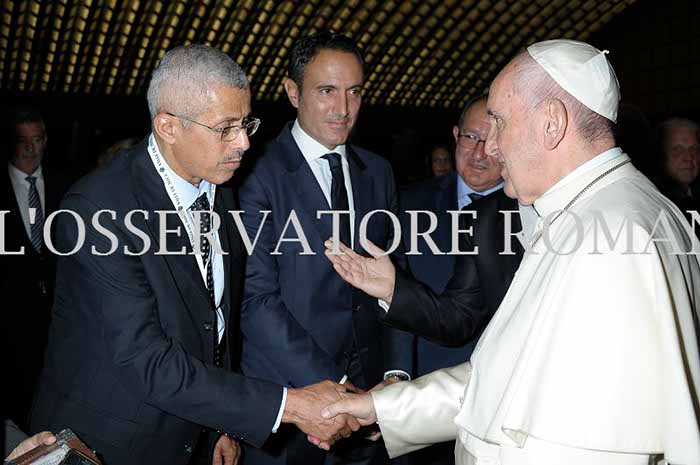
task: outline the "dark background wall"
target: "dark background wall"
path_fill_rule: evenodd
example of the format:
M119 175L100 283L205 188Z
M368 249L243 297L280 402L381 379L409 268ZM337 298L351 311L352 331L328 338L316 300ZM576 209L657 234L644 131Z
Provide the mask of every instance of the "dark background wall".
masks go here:
M589 39L594 46L611 51L609 58L616 70L622 89L624 106L620 114L625 128L626 150L632 154L648 149L646 141L640 144L638 135L646 131L661 118L671 114L695 117L700 116L700 27L700 0L640 0L624 11ZM7 111L16 103L31 102L40 108L46 118L51 162L80 174L93 169L97 154L113 142L126 137L144 137L149 131L149 121L145 97L102 97L71 95L17 95L0 89L0 100ZM451 129L459 116L459 109L444 110L428 108L374 107L365 104L352 141L390 159L401 183L422 177L426 172L424 160L429 147L438 142L451 142ZM250 159L265 141L274 137L285 123L294 117L293 108L287 102L275 103L253 102L253 111L262 121L261 130L254 136Z

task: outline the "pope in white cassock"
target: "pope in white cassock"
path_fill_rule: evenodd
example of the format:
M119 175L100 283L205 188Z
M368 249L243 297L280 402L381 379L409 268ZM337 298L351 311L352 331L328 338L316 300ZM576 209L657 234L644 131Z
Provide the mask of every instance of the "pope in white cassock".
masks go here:
M353 395L323 410L327 418L343 412L355 415L364 424L378 423L390 456L399 456L437 442L457 439L455 453L457 464L617 465L700 464L698 323L697 308L700 295L699 246L681 212L642 175L615 144L610 128L618 115L619 85L604 53L584 43L557 39L534 44L508 64L492 83L487 106L492 124L485 151L500 161L507 194L525 204L532 204L540 217L527 252L502 303L478 343L469 362L363 395ZM375 258L363 258L342 246L343 254L327 253L339 274L353 285L386 302L390 313L412 303L403 290L405 280L378 248L371 249ZM443 297L433 296L435 312L439 312Z

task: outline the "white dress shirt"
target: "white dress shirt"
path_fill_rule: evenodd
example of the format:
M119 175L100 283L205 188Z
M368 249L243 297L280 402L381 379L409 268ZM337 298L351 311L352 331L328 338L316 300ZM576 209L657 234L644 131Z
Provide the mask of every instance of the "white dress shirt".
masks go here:
M291 133L295 141L317 180L322 190L330 209L332 209L331 193L332 183L332 174L329 161L323 158L324 155L334 152L340 154L345 184L347 192L349 210L354 213L354 204L353 193L345 145L340 145L330 150L307 134L300 126L297 119L292 128ZM350 227L351 241L354 241L354 215L350 214Z
M8 162L8 171L20 212L25 228L28 237L31 238L31 233L30 214L28 201L30 185L26 178L28 175L14 166L11 162ZM46 217L45 184L41 164L31 175L36 178L36 185L44 215L44 219Z
M215 199L209 198L210 187L210 183L203 179L198 186L193 185L181 177L174 171L170 167L161 151L161 156L164 162L164 166L172 182L176 193L181 200L183 207L191 214L193 213L189 209L192 205L202 194L206 194L213 211ZM212 264L212 272L214 284L214 290L217 318L218 341L220 342L223 337L225 328L225 322L221 308L221 302L224 290L225 280L223 264L223 256L216 253L214 248L211 248ZM214 232L214 239L221 248L218 230ZM206 268L200 269L203 280L206 286ZM204 257L206 264L206 257Z

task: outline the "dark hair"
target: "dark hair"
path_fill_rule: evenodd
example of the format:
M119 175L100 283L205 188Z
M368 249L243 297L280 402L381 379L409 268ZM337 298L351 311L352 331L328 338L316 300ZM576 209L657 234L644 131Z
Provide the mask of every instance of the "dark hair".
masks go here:
M306 67L318 54L321 50L326 49L335 50L344 52L354 54L360 63L364 74L364 58L360 49L354 40L342 34L325 30L297 40L294 44L290 53L290 58L288 66L288 75L301 89L304 74Z
M40 113L36 108L29 106L20 106L15 109L12 118L12 125L15 126L19 124L36 122L44 124L43 118Z
M482 101L486 101L488 98L488 93L484 93L471 98L467 102L463 108L458 121L458 127L461 132L463 125L466 118L467 113L472 106L477 103Z

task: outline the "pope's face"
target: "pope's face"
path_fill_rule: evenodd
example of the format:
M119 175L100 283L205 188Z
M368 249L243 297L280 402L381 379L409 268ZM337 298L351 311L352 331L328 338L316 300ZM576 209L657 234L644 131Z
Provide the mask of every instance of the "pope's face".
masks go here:
M221 184L229 180L240 165L244 152L250 147L247 132L243 129L233 141L222 141L220 134L191 122L188 127L176 132L176 141L171 152L179 169L177 174L196 185L202 178L214 184ZM213 128L240 125L250 112L250 90L220 85L212 89L210 102L206 110L196 118L197 121ZM181 120L174 124L182 124Z
M490 126L486 144L486 153L498 161L500 168L500 174L504 180L504 191L509 197L518 199L522 204L530 205L547 190L543 185L543 178L540 168L540 162L534 142L533 116L513 87L511 73L508 66L494 81L491 87L487 104Z
M459 174L467 185L477 192L482 192L496 186L502 181L501 170L497 157L488 156L485 151L485 144L490 128L486 107L486 101L482 100L474 103L467 111L461 128L453 127L456 146L455 152L456 168Z
M668 136L663 148L665 157L665 169L667 173L673 180L684 188L687 188L695 179L698 175L700 164L700 147L697 133L688 127L680 126L669 128Z
M346 142L356 122L361 104L363 77L363 69L358 59L354 54L336 50L322 49L305 68L301 92L293 81L288 80L286 87L291 102L298 110L299 123L306 133L330 150Z

